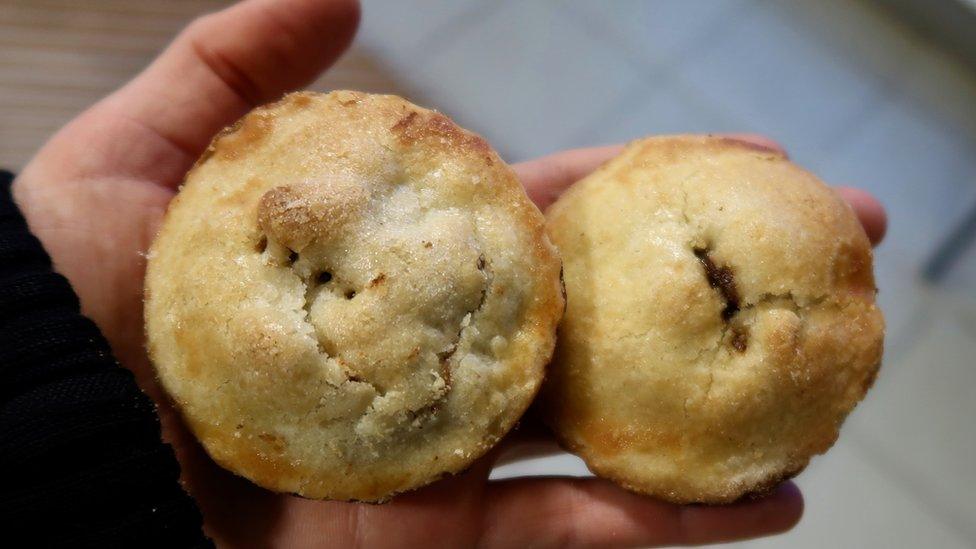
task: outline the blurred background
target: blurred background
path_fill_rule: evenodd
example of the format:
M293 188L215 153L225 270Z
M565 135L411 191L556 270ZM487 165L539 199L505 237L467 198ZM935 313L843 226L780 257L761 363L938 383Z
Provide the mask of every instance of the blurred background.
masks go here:
M616 1L364 0L364 20L354 47L314 89L348 88L397 93L454 117L461 124L485 136L512 163L565 148L617 142L652 133L745 131L763 133L784 144L794 159L829 182L867 188L882 200L890 214L890 233L875 255L881 302L889 323L885 362L874 390L847 422L837 445L797 479L807 498L807 513L797 529L780 537L740 543L734 547L976 547L976 243L976 5L975 0L620 0ZM0 166L18 170L56 128L139 71L191 18L227 4L217 0L0 0ZM495 477L525 474L587 474L581 462L569 455L502 466Z

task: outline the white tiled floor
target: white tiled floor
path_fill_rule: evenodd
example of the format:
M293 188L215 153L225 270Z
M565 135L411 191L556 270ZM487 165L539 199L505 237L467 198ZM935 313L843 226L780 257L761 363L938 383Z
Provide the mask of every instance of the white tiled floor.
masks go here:
M895 366L882 378L872 399L848 424L847 433L857 449L882 473L922 501L943 521L971 540L976 540L976 497L976 476L972 471L973 458L976 454L976 437L972 422L976 416L976 399L971 398L976 382L976 369L972 366L976 352L976 327L971 316L976 309L976 296L948 295L936 289L926 289L926 299L933 307L921 312L930 322L917 342L900 357L895 357Z
M892 216L889 237L876 256L881 301L889 323L886 363L875 389L846 425L838 445L797 479L807 497L807 516L793 532L773 539L740 543L738 547L970 547L976 545L976 469L970 465L976 452L976 401L970 395L976 384L976 288L976 251L969 250L945 287L931 287L920 281L919 268L950 228L976 201L976 77L868 1L828 0L819 2L635 0L613 2L419 1L407 8L396 0L367 0L360 46L382 58L415 99L442 110L484 135L513 162L563 148L618 141L653 133L748 131L763 132L783 142L796 160L833 182L863 186L881 198ZM563 456L507 466L496 474L585 474L577 458Z
M410 80L417 79L424 96L463 124L478 129L509 158L523 158L555 151L553 136L567 135L580 130L595 117L595 105L614 104L628 91L640 85L641 77L628 63L601 44L561 10L545 3L509 2L497 6L492 13L466 19L472 26L464 32L454 32L452 41L431 43L411 69ZM481 10L484 6L476 5L472 9ZM545 79L547 86L536 85Z
M759 132L788 143L794 157L800 160L815 156L826 143L837 135L849 119L861 116L877 93L877 83L850 71L836 60L813 36L768 10L752 9L738 17L722 34L722 40L714 40L697 55L688 57L681 76L689 86L701 90L711 103L732 114L745 130Z
M868 457L847 440L842 440L832 449L829 457L815 461L798 482L804 493L807 503L804 519L791 533L781 536L729 545L741 548L769 548L818 549L827 548L848 549L871 548L972 548L971 540L930 509L926 502L890 478Z

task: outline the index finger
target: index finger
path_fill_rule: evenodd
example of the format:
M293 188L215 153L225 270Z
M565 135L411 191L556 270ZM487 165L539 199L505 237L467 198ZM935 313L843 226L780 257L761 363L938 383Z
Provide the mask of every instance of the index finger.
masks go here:
M564 151L536 159L520 163L513 166L530 198L542 211L550 205L567 189L574 183L589 174L602 164L620 153L623 149L623 145L610 145Z
M603 479L537 478L520 478L489 482L485 497L486 505L481 542L485 547L519 547L531 545L539 547L640 547L683 544L698 544L754 538L788 530L798 522L803 512L803 499L795 484L786 482L761 499L743 501L723 506L681 506L629 492Z

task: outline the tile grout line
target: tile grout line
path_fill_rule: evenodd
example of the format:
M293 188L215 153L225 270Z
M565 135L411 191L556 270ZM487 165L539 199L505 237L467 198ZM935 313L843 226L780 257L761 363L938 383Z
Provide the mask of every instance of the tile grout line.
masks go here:
M625 51L625 60L639 72L641 83L651 84L651 93L657 93L666 87L676 88L681 93L681 97L688 99L699 109L708 112L708 116L728 123L731 127L744 125L733 115L718 108L705 98L701 96L693 86L687 86L680 76L680 72L661 59L652 59L648 54L638 51L629 39L624 38L603 24L582 24L584 15L571 6L566 6L565 13L569 14L575 24L596 39L615 43ZM646 89L637 85L614 105L608 108L580 131L575 133L567 143L593 132L606 117L625 112ZM677 56L686 58L693 54L678 52ZM731 11L731 7L723 12ZM687 61L679 61L678 65ZM693 38L688 42L694 42Z
M477 24L483 24L502 9L510 0L498 0L489 2L476 2L470 7L461 11L442 23L425 33L423 37L412 49L415 56L426 55L426 61L437 58L439 52L447 51L452 44ZM481 21L476 21L477 17L482 17ZM427 54L433 52L432 56Z
M938 522L967 541L976 544L976 528L969 526L972 522L966 517L959 514L953 505L945 503L941 497L914 480L915 475L897 463L887 458L886 453L877 447L877 443L872 440L872 434L862 432L858 438L851 437L851 449L868 461L876 465L877 471L890 480L894 484L901 487L920 502L924 502L923 509L925 513Z
M462 36L499 13L504 6L513 0L498 0L490 2L476 2L425 32L423 37L413 47L406 49L412 58L422 59L424 63L430 63L436 60L441 52L446 52ZM402 94L410 101L428 102L431 94L425 85L415 77L404 77L402 73L410 68L394 61L388 63L392 78L397 82ZM506 161L512 156L503 144L492 143L496 150ZM375 45L361 39L356 39L362 50L368 53L373 52ZM444 113L441 105L422 105L455 118L456 113ZM480 133L481 129L475 129Z
M954 506L945 502L938 494L915 480L916 476L907 468L888 457L888 453L881 448L871 430L850 429L859 436L850 438L851 449L876 466L879 473L903 489L918 501L924 503L923 507L926 513L948 529L976 545L976 528L970 527L970 522L956 511ZM919 313L913 316L912 321L904 327L905 332L915 328L920 328L916 337L910 340L904 337L888 351L893 355L898 348L901 357L908 354L900 350L910 348L920 339L932 333L932 309L939 306L939 302L946 298L925 285L921 291L925 293L924 300L931 302L928 307L920 305L914 308ZM889 382L907 369L903 367L892 369L888 377ZM880 375L884 375L885 366L883 365Z
M852 140L872 122L879 117L885 106L898 96L900 91L895 80L891 75L876 71L870 71L869 77L872 81L872 93L852 116L848 117L842 125L822 142L817 144L821 156L832 156L845 144ZM782 15L777 9L776 3L767 1L772 16L801 36L804 30L797 27L796 18ZM849 53L833 46L828 42L820 41L815 43L826 51L842 55Z
M801 35L810 28L796 25L797 17L792 17L784 12L781 6L769 0L761 0L768 4L772 16L786 26ZM869 67L865 71L861 66L855 67L859 73L866 73L873 80L881 84L891 79L890 75L883 72L889 69L896 69L896 63L892 61L891 66L880 70L873 70ZM836 46L830 41L823 40L814 42L825 51L830 53L832 58L842 58L848 55L849 51L841 47ZM891 28L902 26L900 22L894 21L891 17L882 15L878 18L885 19L885 25ZM862 5L867 5L876 14L881 11L873 8L859 0L855 0ZM916 44L923 43L913 37L911 41Z
M676 52L677 64L691 63L696 56L700 56L708 52L711 48L718 47L719 41L715 39L708 41L704 41L700 44L695 40L689 39L686 43L678 47ZM719 33L715 31L726 27L731 15L740 10L748 3L744 0L740 0L724 9L716 16L714 21L701 31L700 36L716 37ZM752 0L752 5L753 9L746 12L755 18L755 6L761 3L761 0Z
M911 95L907 84L898 85L897 80L891 73L898 70L898 62L892 61L883 69L873 69L869 67L865 72L882 91L883 97L888 101L900 99L915 107L932 114L941 123L948 122L954 124L959 122L940 111L927 108L923 101ZM940 61L945 61L955 67L959 62L947 54L942 48L913 31L900 20L869 3L858 0L887 27L895 32L908 34L912 57L916 59L926 51L935 52ZM783 15L782 10L778 10L775 2L770 2L772 15L797 32L801 32L795 24L796 18ZM964 122L961 128L972 141L976 144L976 119L968 123ZM827 51L843 56L849 53L840 47L836 47L829 41L816 42ZM955 74L970 74L969 70L952 70ZM869 106L864 110L870 110Z
M689 39L687 44L683 47L679 46L675 55L677 61L669 63L662 61L657 65L646 63L644 78L651 81L656 71L667 82L663 85L673 87L681 97L689 101L695 107L706 112L709 117L717 119L722 123L726 123L731 127L748 127L746 123L733 113L719 107L706 97L701 94L695 86L688 85L682 76L680 68L683 64L691 63L696 56L700 56L709 51L708 47L718 47L719 43L715 41L707 46L703 44L696 48L691 46L697 42L694 37ZM716 21L705 30L714 35L714 29L718 27L720 22L724 22L724 16L741 6L745 2L740 2L722 11L720 15L716 16ZM639 64L641 54L631 48L626 48ZM630 41L620 37L621 43Z

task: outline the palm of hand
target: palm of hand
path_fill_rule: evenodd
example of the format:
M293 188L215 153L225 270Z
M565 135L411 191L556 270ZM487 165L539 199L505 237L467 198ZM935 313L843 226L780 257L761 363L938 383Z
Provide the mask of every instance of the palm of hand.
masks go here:
M253 0L197 21L152 65L129 84L90 109L54 136L23 171L14 186L15 197L31 226L80 297L83 311L100 326L122 364L134 372L141 387L158 403L165 436L174 446L183 469L183 478L204 513L207 532L219 542L237 545L387 545L436 544L446 546L541 544L627 545L709 541L758 535L790 527L799 517L801 503L792 489L784 489L763 501L722 508L675 507L632 495L599 480L531 479L491 482L487 478L498 452L485 457L463 474L400 497L385 506L313 501L266 492L218 468L188 434L156 384L143 346L142 299L145 254L180 180L214 133L254 106L304 84L342 52L354 32L358 11L352 0L272 2ZM515 167L531 196L544 207L558 192L616 152L615 147L568 152ZM875 238L883 231L883 215L875 202L849 190L847 195Z

